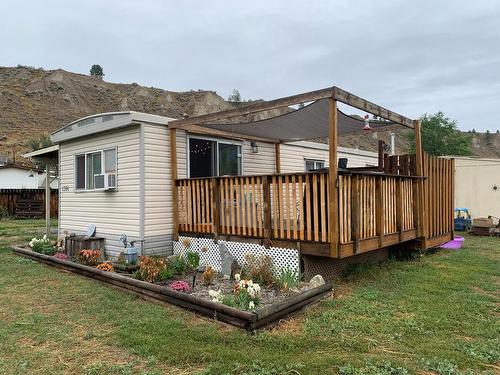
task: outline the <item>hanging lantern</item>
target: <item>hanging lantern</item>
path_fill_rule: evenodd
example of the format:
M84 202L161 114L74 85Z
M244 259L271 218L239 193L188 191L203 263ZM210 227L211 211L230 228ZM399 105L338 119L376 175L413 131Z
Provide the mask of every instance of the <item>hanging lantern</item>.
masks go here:
M365 120L365 124L363 128L363 131L370 132L368 131L372 131L374 130L370 127L369 120L369 115L367 115L369 114L365 115L364 120Z

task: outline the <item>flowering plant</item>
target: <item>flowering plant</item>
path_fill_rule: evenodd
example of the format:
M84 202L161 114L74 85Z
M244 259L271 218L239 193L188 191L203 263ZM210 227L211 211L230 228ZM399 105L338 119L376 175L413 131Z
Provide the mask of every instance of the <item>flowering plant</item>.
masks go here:
M260 294L261 288L259 284L255 283L251 280L242 280L239 274L235 274L235 280L238 282L234 285L233 289L233 293L237 294L243 291L247 292L252 299L258 299L260 298Z
M62 252L56 252L53 256L58 259L64 260L68 260L69 258L70 257L66 254Z
M96 270L97 269L108 272L114 272L114 268L112 264L108 262L103 262L96 266Z
M141 280L152 283L158 281L160 278L160 273L167 268L167 260L164 258L153 256L142 256L140 259L139 269L137 273L137 277Z
M94 266L98 264L101 256L101 252L99 250L86 249L82 250L81 250L78 256L79 261L84 264L90 266Z
M191 292L191 288L188 283L184 281L178 280L179 281L174 281L168 285L173 290L187 293Z
M230 306L235 307L246 310L254 310L260 301L261 289L259 284L255 283L251 280L241 279L240 275L236 273L235 278L237 282L233 287L233 295L222 297L222 303Z
M221 290L220 289L216 291L214 290L209 290L209 292L208 292L212 302L222 303L223 301Z
M39 253L47 255L53 255L54 251L54 247L51 245L50 240L47 236L48 235L44 235L41 239L36 238L32 238L29 244L33 251Z

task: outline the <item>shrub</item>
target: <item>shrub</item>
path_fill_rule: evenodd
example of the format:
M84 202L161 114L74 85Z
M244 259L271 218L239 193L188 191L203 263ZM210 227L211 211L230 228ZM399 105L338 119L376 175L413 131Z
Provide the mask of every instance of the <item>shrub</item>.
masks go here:
M114 272L114 268L112 264L108 262L103 262L96 266L97 269L108 272Z
M177 257L173 257L171 261L171 265L174 270L175 274L181 274L181 275L185 273L187 269L187 265L183 258L179 256L175 256Z
M141 256L140 261L139 268L137 274L138 278L141 280L152 283L159 280L160 272L167 267L167 262L165 258L158 257L152 256Z
M53 256L58 259L64 260L68 260L69 258L70 257L66 254L62 252L56 252Z
M215 270L210 266L207 266L205 270L202 275L204 285L208 285L212 284L216 274Z
M191 292L191 288L187 282L186 281L176 280L178 281L174 281L171 283L169 285L170 288L176 291L188 293Z
M54 247L51 245L50 240L45 234L41 239L34 238L30 241L29 245L33 251L41 254L48 255L53 255L55 251Z
M189 251L186 255L186 262L190 269L194 270L198 268L200 261L200 256L197 252Z
M101 256L101 250L83 249L85 250L81 250L78 256L78 260L83 264L90 266L95 266L99 263Z
M266 255L262 256L256 256L252 254L245 254L245 262L242 269L242 274L248 279L253 280L258 283L264 285L272 285L274 281L273 269L274 269L272 258Z
M287 267L287 268L282 269L279 276L276 281L280 289L286 292L291 289L297 287L299 279L297 271L295 271Z
M9 214L7 208L5 206L1 205L0 206L0 220L2 220L8 218Z
M173 278L174 274L175 274L174 270L171 266L167 265L166 267L159 272L158 280L161 281L165 281L170 279Z

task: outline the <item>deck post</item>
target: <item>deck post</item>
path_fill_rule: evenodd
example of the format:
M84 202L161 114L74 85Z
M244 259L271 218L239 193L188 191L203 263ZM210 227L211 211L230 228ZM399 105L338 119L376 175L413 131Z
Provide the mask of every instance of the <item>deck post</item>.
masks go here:
M271 243L271 235L272 231L271 224L271 198L269 178L268 176L263 176L262 182L263 196L263 207L264 217L263 223L264 229L263 227L264 245L267 247L269 247Z
M170 155L171 173L172 189L172 193L173 221L173 240L178 242L179 234L178 235L179 228L179 218L178 199L177 180L178 176L177 169L177 160L176 137L176 128L169 128L170 142Z
M419 219L417 225L417 236L422 239L422 244L424 249L426 248L427 228L427 222L425 214L424 189L424 183L422 179L418 183L418 201L414 203L414 209L417 209L419 213ZM414 120L415 147L416 153L416 172L417 176L422 177L424 176L423 165L423 155L421 133L421 120Z
M219 182L216 178L212 178L210 183L211 185L211 200L212 214L213 220L212 225L213 239L216 244L218 240L220 222L220 209L221 205L220 196L220 189Z
M383 140L379 140L378 143L378 171L383 172L384 170L384 142Z
M276 174L280 174L281 172L281 147L280 143L276 143L275 146L275 172Z
M45 192L45 210L46 230L46 234L49 238L50 234L51 226L50 220L51 215L51 197L50 180L51 164L49 160L47 158L46 165L46 169Z
M329 190L329 209L328 213L330 234L329 233L330 245L330 257L338 257L339 253L338 245L339 241L338 198L339 200L338 191L337 155L337 101L330 97L329 102L329 182L328 186Z

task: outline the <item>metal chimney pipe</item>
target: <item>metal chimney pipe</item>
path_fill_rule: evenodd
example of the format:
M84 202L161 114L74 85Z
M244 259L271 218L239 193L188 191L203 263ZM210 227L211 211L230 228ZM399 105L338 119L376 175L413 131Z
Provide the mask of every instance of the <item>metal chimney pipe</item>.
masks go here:
M391 132L391 155L395 155L395 133L393 132Z

